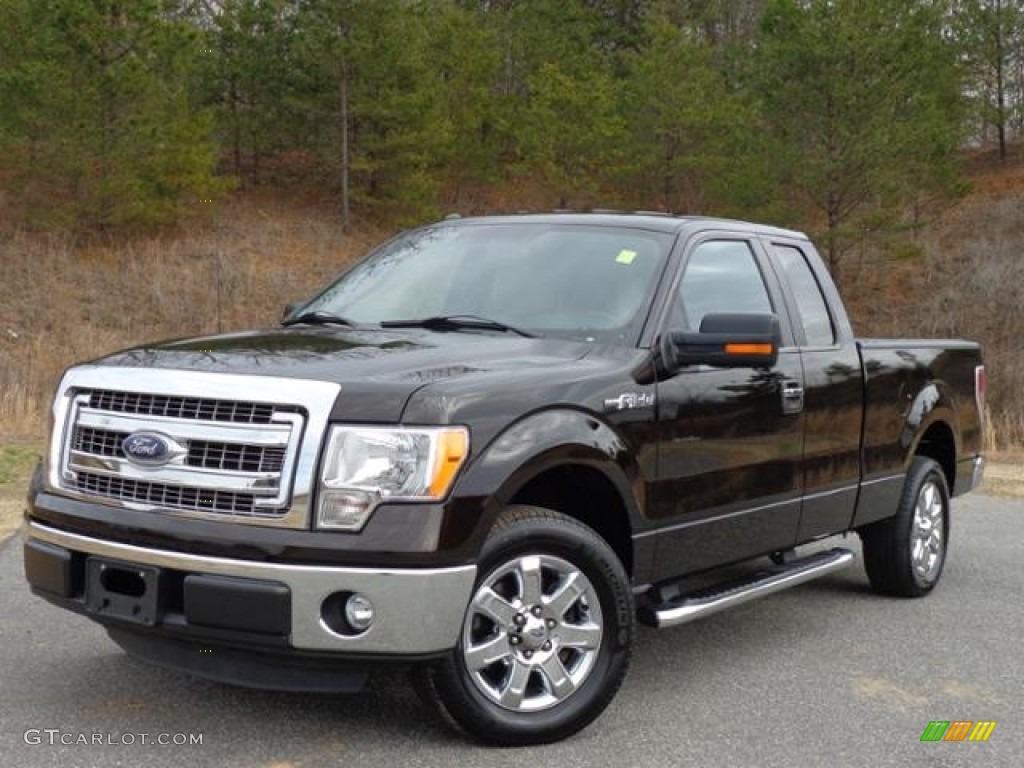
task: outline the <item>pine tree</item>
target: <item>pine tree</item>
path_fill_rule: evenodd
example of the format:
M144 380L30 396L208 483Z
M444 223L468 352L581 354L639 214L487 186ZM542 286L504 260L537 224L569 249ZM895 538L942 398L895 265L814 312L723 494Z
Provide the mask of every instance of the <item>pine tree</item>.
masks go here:
M634 199L638 205L682 212L748 213L763 207L770 192L759 141L758 115L749 96L728 84L725 72L721 70L713 43L700 29L671 20L668 15L655 14L646 25L648 44L630 59L626 106L631 135L628 143L634 175Z
M224 187L213 175L215 155L210 117L192 108L186 73L197 55L195 30L157 0L114 2L95 0L5 0L4 14L13 26L0 48L4 75L0 80L0 138L4 148L1 159L24 211L37 220L80 228L106 228L166 223L214 198Z
M955 35L963 54L968 76L972 113L980 128L978 132L983 140L989 128L994 129L1000 159L1006 162L1011 128L1020 124L1024 114L1021 99L1024 95L1024 4L1019 0L958 0L955 9Z
M955 153L959 144L962 90L953 47L943 36L948 23L937 3L906 3L901 0L834 0L827 2L772 0L766 9L756 59L760 100L781 184L808 201L824 220L824 247L831 270L837 274L841 258L866 215L886 211L892 213L926 190L938 195L956 192Z
M446 114L443 83L430 55L431 4L397 0L309 0L303 4L298 25L302 33L296 65L310 73L310 87L300 95L311 115L312 142L324 168L341 194L342 217L347 219L351 203L361 204L372 213L413 221L435 212L442 176L452 151L452 128Z

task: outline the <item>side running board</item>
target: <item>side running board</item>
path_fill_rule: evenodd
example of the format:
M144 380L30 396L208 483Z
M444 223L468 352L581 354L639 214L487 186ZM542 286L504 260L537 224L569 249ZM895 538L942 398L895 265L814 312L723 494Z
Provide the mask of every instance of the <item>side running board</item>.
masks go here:
M677 596L660 604L644 606L639 609L638 618L644 623L657 628L676 626L781 590L806 582L851 565L855 559L854 552L841 548L826 550L757 572L748 577L713 586L693 593Z

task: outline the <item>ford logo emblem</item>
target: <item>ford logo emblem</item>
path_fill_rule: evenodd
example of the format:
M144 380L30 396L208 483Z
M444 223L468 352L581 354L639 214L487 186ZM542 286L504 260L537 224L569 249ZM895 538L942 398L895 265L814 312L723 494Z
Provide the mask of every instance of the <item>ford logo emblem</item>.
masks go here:
M121 441L122 450L127 458L134 463L146 465L158 465L163 464L171 460L179 448L170 438L155 432L139 432L131 433Z

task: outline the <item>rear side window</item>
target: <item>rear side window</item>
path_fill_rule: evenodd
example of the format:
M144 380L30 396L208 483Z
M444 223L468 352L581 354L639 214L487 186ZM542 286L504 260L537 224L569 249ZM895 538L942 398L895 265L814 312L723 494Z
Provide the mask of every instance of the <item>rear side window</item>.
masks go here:
M808 346L829 346L835 344L835 332L828 308L820 287L803 253L795 247L775 244L773 248L783 272L793 294Z
M674 326L684 325L698 331L705 315L716 313L769 313L773 311L765 284L749 244L743 241L706 241L696 247L688 260L670 320Z

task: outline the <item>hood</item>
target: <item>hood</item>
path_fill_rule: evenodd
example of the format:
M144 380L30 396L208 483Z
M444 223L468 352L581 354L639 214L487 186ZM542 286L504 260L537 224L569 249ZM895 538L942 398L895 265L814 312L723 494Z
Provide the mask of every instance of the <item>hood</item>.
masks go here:
M105 365L276 376L345 383L365 379L405 383L412 386L476 372L551 365L585 357L590 344L549 339L532 339L467 331L443 332L420 330L362 330L319 328L286 328L167 341L126 349L94 362Z
M418 329L363 330L333 327L293 327L193 338L146 344L95 360L95 364L166 370L189 370L327 381L340 384L343 391L333 417L363 421L398 421L409 397L422 386L458 379L495 375L518 377L527 370L544 371L549 377L555 369L585 358L594 346L586 343L553 339L536 339L469 331L441 332Z

